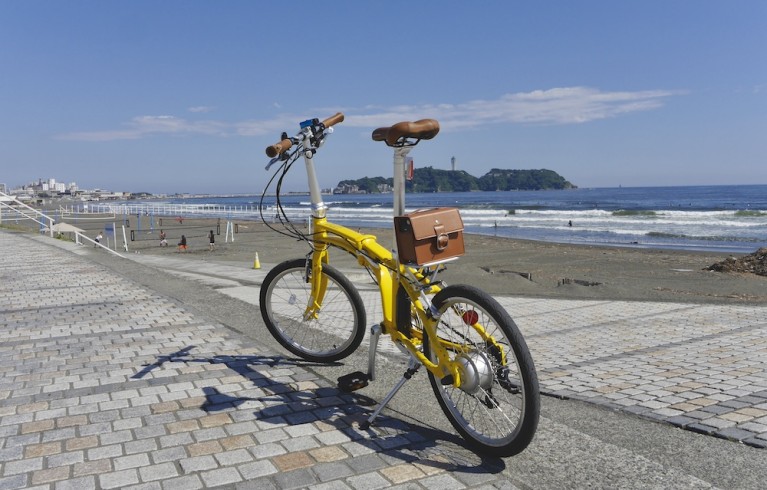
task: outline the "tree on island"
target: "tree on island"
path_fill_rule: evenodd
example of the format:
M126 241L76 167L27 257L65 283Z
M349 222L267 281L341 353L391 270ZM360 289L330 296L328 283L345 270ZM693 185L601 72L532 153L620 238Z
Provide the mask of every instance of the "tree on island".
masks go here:
M564 189L575 188L572 184L557 173L551 170L544 169L532 170L515 170L493 169L479 179L479 188L484 191L509 190L531 190Z
M456 171L437 169L430 167L423 167L414 170L413 180L406 182L406 191L418 193L443 192L495 191L522 190L570 189L576 187L554 171L545 169L531 170L525 170L493 169L478 179L464 171ZM372 193L389 192L393 184L393 178L373 177L364 177L360 179L340 181L334 192L338 194L355 193Z

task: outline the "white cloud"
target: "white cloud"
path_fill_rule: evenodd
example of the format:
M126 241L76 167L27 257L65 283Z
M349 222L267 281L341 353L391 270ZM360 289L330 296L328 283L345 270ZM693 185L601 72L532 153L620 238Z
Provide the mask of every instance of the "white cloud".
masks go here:
M138 139L149 136L162 134L179 135L201 134L208 135L227 135L227 125L223 123L214 121L192 121L168 115L152 116L147 115L135 117L125 124L125 129L87 132L77 132L60 135L58 139L85 141L104 141Z
M448 129L473 128L488 124L577 124L614 117L631 112L651 110L661 107L664 99L683 92L657 90L634 92L605 92L585 87L570 87L521 93L506 94L494 100L475 100L457 104L447 104L416 106L402 106L384 112L356 115L351 113L347 119L347 125L368 126L388 125L395 121L430 117L439 120L442 127Z
M206 106L194 106L196 107L191 107L187 109L189 112L196 113L208 113L214 110L215 109L214 107Z
M685 94L679 91L660 90L607 92L587 87L565 87L506 94L491 100L478 99L460 103L445 103L418 105L404 105L385 108L373 106L343 109L346 115L345 125L369 128L389 125L399 121L432 118L439 120L442 127L447 130L474 128L490 124L540 124L545 125L580 124L636 112L660 108L668 97ZM139 116L126 123L123 129L63 134L59 139L89 141L104 141L124 139L136 139L154 135L167 135L258 136L278 133L286 128L294 127L300 117L284 114L269 120L253 120L237 122L207 121L193 121L173 116ZM201 106L190 108L190 112L201 113L208 112L211 108ZM328 109L317 112L321 117L328 116L339 109Z

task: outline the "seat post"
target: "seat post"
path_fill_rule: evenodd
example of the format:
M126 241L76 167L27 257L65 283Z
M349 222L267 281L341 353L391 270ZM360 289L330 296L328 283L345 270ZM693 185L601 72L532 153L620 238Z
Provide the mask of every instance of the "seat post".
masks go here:
M406 158L413 146L394 147L393 174L393 216L399 216L404 214L405 208L405 164ZM396 236L392 248L396 250Z

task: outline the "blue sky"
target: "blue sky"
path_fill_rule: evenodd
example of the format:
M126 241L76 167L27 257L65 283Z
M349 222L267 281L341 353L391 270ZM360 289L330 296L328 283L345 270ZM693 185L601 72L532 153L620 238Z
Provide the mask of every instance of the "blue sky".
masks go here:
M767 184L767 2L686 0L518 2L508 1L336 1L332 2L200 1L1 1L0 6L0 182L15 186L41 178L124 191L224 193L260 193L266 181L264 147L278 140L281 131L295 132L301 120L344 112L347 117L317 157L322 187L332 187L341 179L391 174L391 153L385 146L370 139L372 128L430 116L441 121L442 133L412 151L416 165L448 169L453 155L459 168L479 177L492 168L549 168L581 187L735 184ZM297 166L288 188L305 189L303 171Z

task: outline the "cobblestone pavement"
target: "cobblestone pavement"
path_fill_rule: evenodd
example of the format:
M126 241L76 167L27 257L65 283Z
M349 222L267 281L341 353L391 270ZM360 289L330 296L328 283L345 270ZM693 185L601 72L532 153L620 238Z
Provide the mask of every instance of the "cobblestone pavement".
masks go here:
M383 417L371 432L357 429L370 401L340 393L330 382L224 326L201 318L179 304L78 256L7 232L0 235L0 489L137 488L186 489L234 486L245 488L438 488L513 487L512 480L487 461L437 445L429 432L415 429L394 417ZM536 361L543 390L548 394L585 400L759 447L767 447L767 307L580 301L506 298L502 300L525 334ZM191 271L166 258L140 257L141 262L161 261L165 270L207 283L232 296L255 297L242 291L253 288L263 272L196 262ZM653 467L645 458L630 455L619 465L629 478ZM665 471L663 482L684 481L686 486L707 486L694 478ZM563 445L548 429L541 429L537 440L540 446ZM606 447L604 459L618 451ZM366 298L375 300L368 287Z
M549 395L582 400L665 422L690 430L763 448L767 447L767 306L614 301L595 301L504 297L498 299L511 314L523 333L535 360L542 392ZM258 296L255 286L244 286L235 280L224 284L217 276L225 274L245 282L260 282L269 266L259 271L229 266L143 256L138 259L217 287L223 292L254 304ZM357 273L356 278L371 319L381 318L378 291L365 284L366 275Z
M584 400L669 423L693 431L742 442L760 448L767 448L767 307L665 303L507 299L502 302L514 315L534 353L542 391L553 395Z

